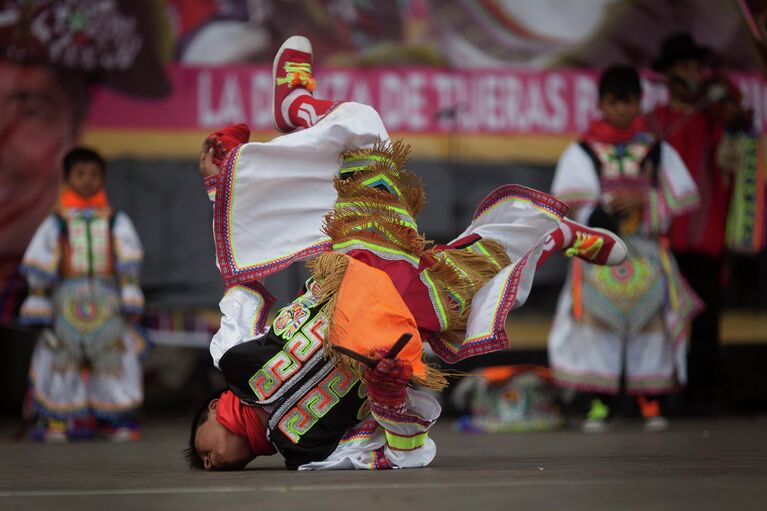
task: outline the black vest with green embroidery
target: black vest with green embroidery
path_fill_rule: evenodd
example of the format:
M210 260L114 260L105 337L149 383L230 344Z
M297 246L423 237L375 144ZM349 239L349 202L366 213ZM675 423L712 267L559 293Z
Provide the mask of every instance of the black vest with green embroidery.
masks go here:
M327 458L335 449L345 432L359 422L365 412L366 395L356 374L337 367L323 355L322 342L327 330L328 318L321 312L311 291L303 295L279 311L269 332L260 338L231 347L220 359L219 366L233 392L244 401L258 406L271 407L272 411L267 426L270 441L284 457L287 468L294 469L303 464Z

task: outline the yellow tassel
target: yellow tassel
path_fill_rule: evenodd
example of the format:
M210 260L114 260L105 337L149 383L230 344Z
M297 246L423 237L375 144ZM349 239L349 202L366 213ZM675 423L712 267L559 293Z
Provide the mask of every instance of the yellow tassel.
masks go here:
M461 342L465 335L466 326L471 309L471 299L481 287L496 275L502 268L512 264L499 242L482 239L483 246L491 253L492 257L463 249L450 249L439 252L426 252L425 257L433 257L436 261L433 266L426 270L437 288L438 298L445 307L445 311L447 318L447 327L441 334L444 338L452 343ZM451 293L460 297L466 305L461 308L452 298Z
M404 208L415 218L424 206L425 202L425 196L422 183L419 177L413 173L403 168L411 148L399 140L395 141L379 142L369 149L358 149L341 154L345 158L366 158L372 155L384 157L395 165L395 170L385 163L373 161L366 169L356 172L350 179L337 179L335 185L339 195L339 199L370 197L391 204L397 204ZM372 175L381 173L391 180L400 192L400 197L395 196L381 190L377 190L361 184Z
M307 263L307 267L320 289L320 295L317 302L321 306L320 314L324 314L328 319L327 333L323 340L323 349L325 357L334 361L343 367L348 368L348 364L340 364L344 359L332 349L333 340L339 337L342 333L335 324L334 315L341 312L336 310L336 304L342 282L349 263L349 256L336 252L328 252L322 254L315 259Z

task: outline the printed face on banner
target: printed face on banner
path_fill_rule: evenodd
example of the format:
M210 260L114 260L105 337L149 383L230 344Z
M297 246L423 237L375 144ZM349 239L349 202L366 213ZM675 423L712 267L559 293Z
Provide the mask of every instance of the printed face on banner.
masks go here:
M22 254L37 227L48 213L55 200L62 174L61 163L64 155L74 142L77 130L74 107L56 73L44 66L24 65L0 60L0 202L3 206L0 212L0 261L8 261ZM6 273L14 270L15 267L0 268L0 279Z

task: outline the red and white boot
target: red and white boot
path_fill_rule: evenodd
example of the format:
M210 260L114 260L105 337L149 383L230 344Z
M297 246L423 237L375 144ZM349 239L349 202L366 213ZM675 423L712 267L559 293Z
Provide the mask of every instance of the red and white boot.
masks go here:
M561 250L569 257L578 257L592 264L607 265L613 266L621 264L627 258L628 252L625 243L616 235L610 231L604 229L588 227L568 219L563 219L558 229L550 234L545 243L543 251L537 263L538 268L555 252Z
M316 84L312 74L312 49L310 41L306 38L301 36L292 36L282 45L275 58L273 66L274 85L273 104L273 124L276 130L286 133L299 129L311 128L339 103L334 101L314 98L313 94Z
M292 36L283 43L275 57L273 65L274 92L273 96L272 115L273 126L278 132L289 133L298 127L291 119L289 108L296 98L302 96L311 95L315 87L315 81L311 74L312 56L312 49L311 42L303 36Z
M568 219L563 219L560 229L564 233L562 249L567 257L577 257L593 264L613 266L623 263L628 255L627 247L620 237L610 231L599 228L591 228Z

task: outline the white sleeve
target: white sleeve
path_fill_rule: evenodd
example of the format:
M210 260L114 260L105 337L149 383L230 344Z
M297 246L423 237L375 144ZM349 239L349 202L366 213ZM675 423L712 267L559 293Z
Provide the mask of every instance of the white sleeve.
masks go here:
M643 229L646 235L664 234L670 226L673 217L677 216L697 207L699 200L697 188L682 158L672 146L665 142L661 142L661 153L658 172L658 186L650 190L647 196L643 213Z
M219 330L213 337L209 348L215 367L219 369L219 361L223 354L232 347L260 336L267 332L266 319L274 299L264 288L257 283L234 286L226 290L225 294L219 304L222 316Z
M229 163L224 165L217 177L217 190L214 205L214 236L219 266L226 285L232 285L273 274L296 262L330 249L329 237L322 231L326 215L334 209L338 194L333 183L343 162L342 152L374 144L387 136L380 117L370 106L345 101L328 113L322 120L310 128L283 135L265 143L253 142L240 145L227 156Z
M209 200L213 203L215 203L216 197L216 193L218 178L218 174L206 177L203 180Z
M117 272L122 275L128 273L137 276L143 263L144 251L138 234L130 218L121 211L117 211L113 228L113 234Z
M31 292L25 299L20 308L19 319L21 323L29 325L50 325L53 320L53 306L50 296L51 289L58 280L61 251L59 222L55 216L51 214L40 226L33 237L23 257L20 270L27 280Z
M20 271L25 277L31 289L48 289L58 280L60 257L61 259L60 229L59 222L54 215L50 215L38 228L26 250L21 263Z
M139 282L139 277L144 254L142 245L134 226L128 215L118 210L116 214L112 234L114 245L116 271L119 277L122 310L127 313L134 313L139 314L143 312L145 301Z
M599 202L600 190L599 179L593 162L581 145L577 143L571 143L560 157L556 168L551 190L551 194L566 203L572 208L588 205L593 205Z
M669 143L661 142L661 182L666 203L669 209L675 216L695 208L698 204L700 198L696 184L679 153Z
M383 417L379 414L373 414L346 433L335 450L324 460L301 465L298 470L339 470L358 469L367 470L384 469L415 468L427 466L436 456L436 445L427 434L441 413L441 408L435 399L428 394L408 388L405 413Z

